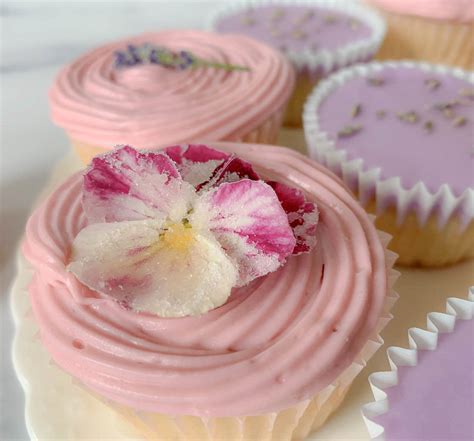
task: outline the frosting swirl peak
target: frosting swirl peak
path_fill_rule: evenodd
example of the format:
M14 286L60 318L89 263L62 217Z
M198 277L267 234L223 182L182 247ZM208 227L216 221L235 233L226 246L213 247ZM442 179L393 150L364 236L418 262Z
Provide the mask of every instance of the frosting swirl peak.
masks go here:
M154 33L147 33L131 39L115 42L98 48L86 54L64 68L59 74L50 91L49 97L53 122L65 129L72 138L95 145L109 146L124 143L137 145L145 148L188 141L192 139L221 139L234 140L240 138L260 125L274 112L281 109L286 103L292 91L294 80L294 73L290 64L280 53L263 44L244 36L234 35L220 35L202 31L184 31L173 30ZM227 71L222 69L202 68L179 70L152 64L139 65L117 69L114 62L114 51L125 49L128 44L140 45L146 43L164 47L174 51L187 50L202 59L247 67L250 69Z

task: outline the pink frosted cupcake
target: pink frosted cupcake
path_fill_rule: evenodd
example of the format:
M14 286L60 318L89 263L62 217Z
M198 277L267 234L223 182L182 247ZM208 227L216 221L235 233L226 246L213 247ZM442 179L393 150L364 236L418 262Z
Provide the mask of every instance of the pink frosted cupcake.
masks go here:
M146 437L163 440L276 440L302 439L311 431L317 429L341 402L358 372L380 345L379 333L390 318L388 311L396 298L391 290L393 256L385 251L386 238L381 239L367 214L333 173L298 153L274 146L224 143L216 145L220 150L201 145L169 147L164 153L141 153L128 146L94 159L88 170L70 177L29 219L23 251L36 272L29 293L43 343L57 364L136 424Z
M474 2L469 0L367 0L367 2L379 7L387 20L388 26L387 37L379 53L378 59L413 59L445 64L468 69L474 69Z
M242 36L222 36L200 31L165 31L157 33L151 33L105 45L86 54L64 68L59 74L50 91L50 107L53 121L65 130L79 156L87 164L94 155L108 150L117 144L125 142L148 148L192 140L226 140L270 143L275 141L287 103L293 89L294 75L291 65L276 51L258 42Z

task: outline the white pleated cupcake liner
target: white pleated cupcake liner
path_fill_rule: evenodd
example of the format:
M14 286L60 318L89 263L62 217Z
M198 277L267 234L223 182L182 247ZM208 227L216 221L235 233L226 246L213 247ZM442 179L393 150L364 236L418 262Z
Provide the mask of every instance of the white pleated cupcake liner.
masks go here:
M377 7L378 12L385 18L388 27L385 41L377 55L377 59L403 59L407 58L442 64L469 69L474 68L473 49L473 31L472 24L451 22L405 15L384 11Z
M443 184L437 192L433 192L421 181L407 189L402 186L401 177L382 178L382 168L365 168L363 158L349 159L347 150L337 147L337 141L333 139L320 127L318 109L322 102L336 89L355 77L368 77L388 67L393 68L402 67L419 69L432 73L449 74L474 84L474 73L451 67L406 60L402 61L374 62L356 65L337 72L318 84L306 101L303 116L305 137L310 156L325 165L341 177L358 196L361 203L365 206L370 201L375 198L377 214L383 213L388 206L395 206L398 224L402 224L408 214L414 210L421 225L425 224L431 215L436 215L439 229L443 228L454 215L459 215L462 227L466 227L474 218L474 188L468 188L459 196L455 195L449 184Z
M323 425L326 420L341 404L353 381L384 342L380 334L393 317L391 310L399 297L393 286L401 274L393 268L398 255L386 248L391 239L389 234L376 230L385 250L385 264L387 271L387 294L380 317L372 334L355 359L334 381L314 396L300 402L286 409L261 415L240 416L220 418L179 415L156 414L138 410L122 405L91 390L79 380L72 377L71 380L74 385L86 391L132 423L146 439L159 439L165 441L176 439L196 439L197 434L199 441L248 441L252 440L267 441L288 441L303 439ZM257 429L258 436L249 438L248 433L254 434ZM373 223L375 216L369 215Z
M371 59L381 46L386 32L386 24L382 17L374 10L356 1L350 0L233 0L214 12L210 17L208 27L215 31L219 20L250 8L265 5L286 6L314 6L348 15L366 24L372 31L370 36L353 42L333 50L324 49L316 50L307 49L299 51L289 49L284 53L290 60L298 73L308 73L312 76L324 76L340 68Z
M419 350L436 350L438 343L439 334L454 332L456 320L467 320L474 319L474 286L470 286L467 300L453 297L447 299L446 313L432 312L427 315L427 329L413 328L408 329L409 349L391 346L387 350L387 357L390 363L391 371L373 373L368 377L375 401L362 406L361 411L363 418L371 438L381 441L385 439L384 427L373 421L373 419L390 411L388 396L385 390L398 384L398 367L409 366L416 369Z

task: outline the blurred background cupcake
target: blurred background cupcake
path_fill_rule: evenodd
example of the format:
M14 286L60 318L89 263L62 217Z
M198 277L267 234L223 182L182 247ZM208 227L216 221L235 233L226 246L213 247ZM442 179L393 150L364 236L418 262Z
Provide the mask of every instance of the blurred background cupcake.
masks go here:
M388 22L388 33L377 58L384 59L415 59L461 67L465 69L474 69L474 1L468 0L367 0L368 4L378 7Z
M300 126L302 121L301 116L305 99L315 84L322 78L340 68L359 62L370 60L377 51L385 35L385 24L378 14L369 8L357 3L337 0L320 0L272 1L265 0L252 2L232 2L216 12L211 20L211 27L218 32L244 34L260 40L280 50L288 56L297 71L296 86L285 117L285 125Z
M399 254L399 263L408 265L441 266L474 256L474 154L473 150L474 128L474 73L443 66L405 61L363 64L338 72L319 84L306 103L304 117L304 128L310 155L326 165L343 178L368 210L377 214L376 226L394 236L389 247Z
M146 148L197 140L226 140L271 143L276 140L286 106L294 85L294 74L292 66L279 52L264 44L244 36L228 36L199 31L174 30L146 34L100 47L86 54L62 69L51 88L49 96L52 120L64 129L83 162L88 163L93 156L110 149L115 145L126 143Z

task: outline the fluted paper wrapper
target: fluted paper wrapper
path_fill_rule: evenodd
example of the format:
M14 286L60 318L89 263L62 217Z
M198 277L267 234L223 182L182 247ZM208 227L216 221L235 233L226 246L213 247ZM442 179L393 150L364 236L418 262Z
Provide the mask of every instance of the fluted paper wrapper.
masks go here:
M427 61L433 63L441 63L466 69L474 69L474 23L457 23L380 11L388 23L388 30L386 38L377 56L380 60L393 59L411 59Z
M333 50L307 48L302 51L288 50L284 52L295 68L297 76L295 90L288 104L288 110L285 116L285 125L296 126L301 126L303 105L312 88L320 80L336 70L361 62L372 59L382 43L386 32L386 26L384 20L374 10L354 1L338 0L236 0L217 10L211 17L209 25L210 29L215 31L218 23L221 18L241 12L252 6L270 5L279 6L283 5L293 6L297 5L306 6L312 6L342 13L350 16L366 24L372 31L369 37L357 40Z
M241 136L230 136L220 140L215 140L201 139L202 142L211 141L229 141L266 144L274 145L276 143L281 126L284 114L286 110L286 102L283 107L270 114L267 119L256 128ZM103 146L93 145L74 138L69 136L72 147L83 164L88 165L94 156L104 153L113 149L112 145L107 147ZM132 146L138 148L142 148L142 146Z
M459 196L455 195L449 184L442 185L437 192L431 192L421 180L409 189L402 186L400 177L381 178L381 168L365 168L363 158L350 159L347 151L338 147L336 142L320 127L318 109L322 102L336 89L351 79L357 77L368 77L386 67L410 67L454 76L474 83L474 73L451 67L403 60L405 61L375 62L353 66L336 73L319 84L308 98L303 115L305 136L310 156L325 165L341 177L356 195L364 206L377 215L376 226L390 233L394 237L390 247L400 256L399 264L419 264L427 266L436 266L453 263L464 258L474 256L474 188L468 188Z
M377 417L390 411L390 404L385 390L398 384L398 367L409 366L416 370L419 350L436 350L438 343L438 336L442 333L448 333L453 331L457 320L469 320L474 318L474 286L469 289L468 299L451 298L447 299L446 313L431 312L427 316L427 330L416 328L408 329L409 349L398 347L388 347L387 355L391 370L387 372L375 372L368 377L375 401L364 405L361 410L366 425L371 438L381 441L385 439L384 427L372 420Z
M373 355L383 344L380 333L392 318L390 311L399 297L392 287L400 274L392 268L397 256L392 252L386 249L385 259L387 271L387 294L382 313L375 330L359 354L349 367L330 384L316 395L283 410L262 415L218 417L206 417L158 414L136 410L119 404L94 394L98 398L133 424L145 439L165 441L181 440L212 441L288 441L303 440L310 433L318 429L342 402L355 378ZM391 236L379 231L379 238L386 248Z

